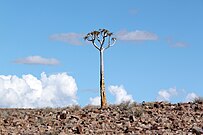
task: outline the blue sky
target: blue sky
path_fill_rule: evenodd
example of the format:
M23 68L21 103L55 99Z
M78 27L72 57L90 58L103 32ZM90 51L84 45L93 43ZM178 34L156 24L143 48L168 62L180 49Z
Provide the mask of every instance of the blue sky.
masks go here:
M89 43L83 41L82 37L88 32L102 28L110 30L117 38L117 44L105 52L105 81L108 101L114 104L118 97L112 94L112 88L119 88L126 92L135 102L165 100L173 102L181 102L185 101L189 98L197 96L203 96L203 56L202 52L203 48L203 42L202 38L203 32L203 0L198 0L194 1L174 0L159 0L149 1L127 0L111 1L105 0L98 2L91 0L81 1L83 0L62 0L58 1L54 0L32 1L20 0L16 1L6 0L2 0L0 6L0 45L1 49L0 58L0 75L5 76L16 76L21 80L23 75L29 74L40 80L41 73L45 72L47 76L60 74L66 72L68 77L73 76L77 85L77 103L84 105L88 104L90 99L99 96L99 52ZM1 89L7 92L9 87L2 85ZM0 100L0 104L3 104L4 100Z

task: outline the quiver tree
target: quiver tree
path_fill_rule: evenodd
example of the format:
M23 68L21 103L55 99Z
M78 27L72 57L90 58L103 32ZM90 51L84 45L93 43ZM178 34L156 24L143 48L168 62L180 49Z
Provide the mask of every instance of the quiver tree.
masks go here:
M113 33L112 33L105 29L100 29L97 31L93 31L87 34L84 38L86 40L92 42L92 43L96 49L100 52L100 88L101 104L101 108L105 108L107 105L106 94L105 90L104 73L104 66L103 55L104 51L110 47L111 47L115 44L116 40L116 38L111 36L113 36Z

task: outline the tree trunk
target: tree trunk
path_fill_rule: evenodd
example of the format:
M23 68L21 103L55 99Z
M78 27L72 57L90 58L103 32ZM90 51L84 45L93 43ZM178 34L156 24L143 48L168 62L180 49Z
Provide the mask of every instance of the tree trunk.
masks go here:
M104 74L104 68L103 55L104 51L102 48L100 51L100 89L101 103L101 108L105 108L107 105L106 96L105 89Z

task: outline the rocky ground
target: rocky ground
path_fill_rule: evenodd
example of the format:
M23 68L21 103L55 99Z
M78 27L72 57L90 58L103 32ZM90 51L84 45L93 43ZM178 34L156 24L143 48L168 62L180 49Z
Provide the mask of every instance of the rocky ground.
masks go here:
M45 135L88 134L116 134L120 135L125 134L136 134L169 135L177 134L180 135L189 135L195 134L199 135L203 134L203 102L183 103L174 104L162 102L151 102L149 103L135 104L123 103L119 105L111 105L105 109L100 109L99 107L91 106L87 106L83 108L77 106L62 108L52 109L54 108L34 109L0 109L0 134L4 135L34 135L32 134L41 135Z

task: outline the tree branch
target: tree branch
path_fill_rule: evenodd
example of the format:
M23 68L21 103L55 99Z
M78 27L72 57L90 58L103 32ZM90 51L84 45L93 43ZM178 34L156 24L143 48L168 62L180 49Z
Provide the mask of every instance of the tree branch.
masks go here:
M99 50L99 51L107 49L110 47L111 47L115 44L116 40L116 38L112 38L113 33L112 33L105 29L99 29L99 31L93 31L87 34L84 38L84 40L91 41L95 48ZM105 48L104 46L105 40L108 40L108 44ZM99 41L97 42L101 45L99 47L95 42L97 41ZM109 39L106 39L107 38Z
M101 43L101 49L103 46L105 41L105 37L103 35Z
M97 40L100 44L102 44L101 39L100 41L99 37L98 35Z
M94 37L88 33L84 38L84 40L91 41L95 40L94 39Z
M110 47L114 46L115 42L116 42L116 38L112 38L111 41L113 41L111 44L110 40L110 36L109 38L108 45L106 48L103 49L105 50L109 48Z
M92 43L96 49L100 50L100 49L95 43L93 39Z

